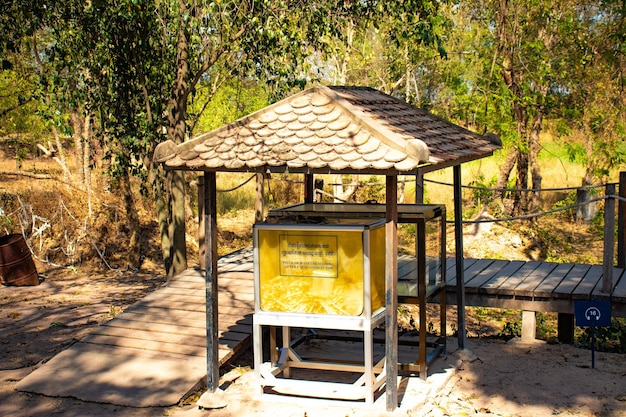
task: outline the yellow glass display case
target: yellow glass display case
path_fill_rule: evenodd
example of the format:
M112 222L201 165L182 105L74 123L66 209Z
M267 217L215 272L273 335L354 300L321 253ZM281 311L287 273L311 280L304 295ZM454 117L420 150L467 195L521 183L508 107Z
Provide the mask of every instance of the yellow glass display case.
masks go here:
M385 300L385 223L383 219L362 219L330 218L323 221L285 218L272 218L266 223L259 223L254 226L255 297L254 332L255 370L262 386L279 390L287 385L290 392L302 385L301 393L333 392L343 398L361 398L373 403L374 392L384 383L383 361L373 364L373 330L384 321ZM344 364L302 360L292 347L290 328L352 330L363 332L363 363ZM308 368L320 370L353 372L363 375L353 384L338 384L329 390L310 387L315 382L290 379L291 368ZM271 328L281 325L283 340L280 359L275 355L276 349L275 335L269 338L271 356L269 362L265 362L263 356L263 325Z
M255 226L255 247L258 252L258 311L316 314L332 314L344 316L370 316L384 307L384 268L385 254L384 222L380 220L368 220L335 219L322 224L259 224Z

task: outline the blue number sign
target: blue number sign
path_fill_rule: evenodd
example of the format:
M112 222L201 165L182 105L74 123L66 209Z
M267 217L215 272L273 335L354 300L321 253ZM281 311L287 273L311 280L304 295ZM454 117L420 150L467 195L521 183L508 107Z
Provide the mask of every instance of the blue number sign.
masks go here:
M579 300L575 302L575 318L577 326L611 326L611 306L609 300Z
M591 331L591 342L592 364L592 368L595 368L595 327L600 326L611 326L611 306L609 300L579 300L575 302L575 315L576 325L581 326L589 326Z

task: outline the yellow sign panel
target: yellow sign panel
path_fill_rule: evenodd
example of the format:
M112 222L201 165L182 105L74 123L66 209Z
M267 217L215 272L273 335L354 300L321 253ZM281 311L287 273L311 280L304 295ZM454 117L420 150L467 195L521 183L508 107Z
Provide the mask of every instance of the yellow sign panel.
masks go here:
M284 276L333 278L337 278L338 272L337 236L311 235L291 235L281 234L279 237L279 252L280 274Z
M359 230L344 231L284 230L259 228L258 235L260 305L262 310L269 311L323 314L358 315L363 313L364 297L364 276L363 231Z

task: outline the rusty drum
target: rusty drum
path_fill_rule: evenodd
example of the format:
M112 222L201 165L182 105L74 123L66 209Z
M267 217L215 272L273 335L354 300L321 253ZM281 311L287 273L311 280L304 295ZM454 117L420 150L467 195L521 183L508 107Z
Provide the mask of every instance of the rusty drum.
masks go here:
M0 283L5 285L18 286L30 286L39 284L38 274L29 248L21 234L11 234L0 237Z

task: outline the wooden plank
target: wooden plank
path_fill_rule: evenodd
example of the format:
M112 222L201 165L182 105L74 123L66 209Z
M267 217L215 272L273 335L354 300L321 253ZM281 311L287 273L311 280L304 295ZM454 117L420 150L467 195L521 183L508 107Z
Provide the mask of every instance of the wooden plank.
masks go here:
M474 278L479 275L482 271L488 267L493 263L493 260L487 259L479 259L471 265L465 269L464 273L465 285L465 292L471 291L468 286L472 285L471 283Z
M452 260L446 262L447 272L447 286L456 287L456 263L454 259L450 259ZM473 258L464 259L464 271L471 267L477 260Z
M598 283L597 283L592 292L592 298L599 300L610 300L611 296L620 280L620 279L624 273L624 268L614 267L613 270L612 285L612 289L611 293L606 293L602 291L602 287L603 283L601 279Z
M169 302L182 302L192 304L198 304L205 305L205 300L203 294L193 293L184 294L184 295L169 292L165 292L157 291L149 294L140 300L144 303L147 303L164 301Z
M186 334L174 334L170 333L105 326L100 326L84 340L90 343L97 343L125 347L133 347L159 351L184 353L190 355L199 356L206 353L206 334L204 333L200 336ZM244 341L252 335L247 332L239 332L227 330L218 332L218 339L226 344Z
M541 285L541 284L559 264L551 262L542 262L540 266L539 266L533 271L521 282L517 286L514 291L514 296L532 297L534 294L534 290Z
M238 314L234 315L221 313L219 317L220 323L237 324L245 324L252 325L253 321L253 313L251 312L246 315Z
M575 264L569 272L563 279L559 285L555 289L551 296L554 298L571 298L572 293L576 287L580 282L588 271L592 265Z
M600 281L600 286L603 274L603 265L592 265L588 271L583 278L572 292L572 299L590 299L594 288Z
M484 293L493 295L497 294L499 287L512 275L519 269L523 266L525 262L521 261L511 261L499 272L493 275L493 277L484 283L479 289L479 293Z
M93 335L85 338L80 342L92 345L109 346L118 348L135 349L139 351L148 351L157 352L159 355L164 354L177 354L189 357L206 357L206 351L205 347L200 348L191 346L162 342L158 342L107 336ZM220 344L219 354L220 358L232 356L232 340L225 340L223 346Z
M466 282L466 293L474 293L478 292L480 287L493 278L495 274L496 274L508 265L511 261L501 260L495 260L478 274L474 277L468 282Z
M524 265L512 274L499 286L497 291L498 295L503 295L510 296L514 295L515 289L518 285L522 282L541 265L541 262L535 261L531 261L529 262L525 262Z
M612 294L611 299L612 303L626 303L626 273L623 273L620 279L615 286Z
M131 339L149 343L152 342L164 343L180 345L184 345L189 347L193 346L204 349L206 345L206 332L201 332L198 334L192 334L192 332L185 334L176 334L168 332L162 332L150 330L142 330L134 328L129 328L109 326L99 326L89 335L108 336L120 339Z
M417 278L417 261L415 257L406 255L404 255L398 258L398 281L407 280L411 280L415 281Z
M143 320L131 320L125 317L107 322L103 326L113 327L134 330L152 331L162 333L168 333L174 335L179 335L206 336L206 331L205 326L190 326L165 323L152 322ZM252 334L251 323L247 323L233 316L226 316L233 319L224 319L220 316L219 324L220 330Z
M192 297L196 297L200 298L204 300L204 288L200 289L194 289L190 290L188 287L165 286L158 289L157 291L162 294L181 295L186 295Z
M239 266L237 269L229 271L220 272L218 276L221 278L237 279L243 281L252 281L254 278L254 265L251 261L247 263Z
M119 328L141 330L183 335L206 336L206 331L205 326L191 326L179 324L173 324L140 320L134 320L125 315L115 320L111 320L100 327L115 327Z
M170 325L180 325L188 327L196 327L204 329L206 326L205 314L199 312L194 314L190 314L186 311L175 310L167 311L159 308L155 314L153 309L148 309L141 311L126 311L106 324L110 323L111 321L122 320L142 321L150 323Z
M206 357L206 349L204 345L201 347L188 344L183 344L145 340L106 335L91 334L82 340L86 343L140 349L170 353L179 353L190 356Z
M550 275L539 284L534 290L533 297L538 298L550 298L556 289L574 266L573 264L559 264L556 268L551 271Z
M157 308L179 310L194 312L204 312L206 307L204 303L194 303L182 301L173 301L165 299L157 299L148 301L140 300L131 307L133 310L141 308ZM230 307L234 307L248 309L254 309L254 294L238 294L237 298L233 296L218 297L219 306Z
M179 310L195 312L205 312L205 305L197 303L189 303L182 301L169 301L166 299L152 300L144 301L143 299L133 304L132 308L137 308L146 307Z
M186 289L190 291L203 291L205 290L205 286L204 282L193 282L183 281L175 280L177 281L172 281L167 284L168 287L177 288L181 288Z
M446 285L450 285L449 283L451 279L451 275L455 277L456 276L455 265L455 259L453 258L448 258L447 257L445 266L446 272ZM456 280L455 283L456 285Z
M196 295L202 297L204 296L205 286L205 282L199 282L193 283L182 281L171 281L168 285L161 288L158 292L170 293L173 294L183 294ZM230 276L218 276L218 285L220 290L233 290L253 293L254 289L253 279L244 279Z

